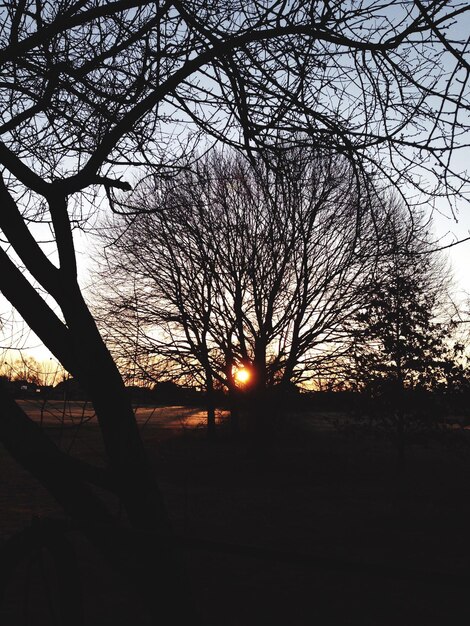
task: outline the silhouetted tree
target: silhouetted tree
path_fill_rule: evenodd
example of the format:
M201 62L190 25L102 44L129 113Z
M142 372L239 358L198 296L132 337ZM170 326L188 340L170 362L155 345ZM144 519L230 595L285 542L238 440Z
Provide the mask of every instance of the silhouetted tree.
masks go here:
M34 331L89 394L97 413L112 476L63 455L8 397L2 393L0 439L15 458L38 477L72 517L76 518L113 561L125 559L107 528L116 521L88 483L112 484L122 501L133 528L159 530L158 555L143 549L136 574L154 617L180 624L187 606L175 599L181 594L169 567L153 565L166 560L168 523L161 496L147 462L122 379L96 327L79 286L72 228L85 225L101 190L105 190L111 203L114 190L131 188L121 177L127 167L175 165L182 152L190 153L198 137L205 135L253 151L271 142L276 127L287 134L303 129L312 143L347 156L359 174L373 167L389 180L412 185L434 194L460 194L465 180L453 170L452 152L462 145L468 119L458 113L468 107L466 42L454 37L453 24L469 15L470 7L457 1L332 3L327 1L246 3L239 0L224 2L153 2L126 0L13 0L0 7L0 59L2 66L0 101L1 228L6 245L0 249L0 290ZM160 602L154 603L155 582L141 573L154 570L160 576ZM429 186L423 189L421 174L430 175ZM42 243L52 232L52 250ZM47 234L33 225L48 224ZM19 443L28 437L27 449Z
M0 372L5 374L11 380L22 380L33 383L39 386L53 386L63 377L63 370L60 365L51 360L47 361L39 361L33 357L24 355L14 360L5 361L0 367Z
M211 400L216 383L233 392L236 387L234 372L239 367L250 372L245 387L254 397L275 386L280 390L319 374L322 364L344 348L344 326L363 301L362 283L374 271L376 252L376 233L369 196L361 196L352 168L344 158L332 157L303 149L285 153L266 167L261 160L254 165L241 157L215 152L199 162L195 170L186 170L170 180L146 181L125 205L133 210L105 227L106 263L102 268L98 291L108 293L101 319L119 356L124 348L127 363L132 354L145 359L150 372L149 354L175 361L189 376L197 370ZM209 413L209 427L214 426L212 404Z
M376 404L381 405L382 419L387 416L391 423L391 429L402 456L404 452L407 417L410 417L409 392L419 390L436 390L444 386L446 377L456 373L452 362L451 323L449 291L450 279L449 270L441 256L431 252L431 237L426 224L415 215L413 220L406 210L397 205L392 208L380 234L378 246L381 250L375 275L366 288L366 304L355 317L353 332L355 340L356 381L360 388L371 395Z

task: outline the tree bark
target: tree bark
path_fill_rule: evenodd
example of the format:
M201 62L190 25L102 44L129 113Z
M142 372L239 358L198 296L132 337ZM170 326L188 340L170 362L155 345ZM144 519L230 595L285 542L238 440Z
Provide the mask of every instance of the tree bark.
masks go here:
M127 542L123 542L122 532L100 500L85 482L93 472L78 461L68 460L38 426L29 420L17 405L3 393L0 399L0 438L13 457L43 483L70 516L81 525L89 538L115 568L127 574L128 580L135 582L150 614L167 624L177 625L195 618L163 500L144 450L130 400L119 372L84 301L77 283L70 275L61 277L61 282L54 295L64 313L65 325L54 313L4 253L0 250L0 262L7 271L0 273L0 289L44 342L87 391L95 409L109 460L110 483L122 501L133 531L126 534Z
M210 372L206 372L206 389L207 411L207 435L209 439L213 440L216 436L216 426L215 405L214 388L212 376Z

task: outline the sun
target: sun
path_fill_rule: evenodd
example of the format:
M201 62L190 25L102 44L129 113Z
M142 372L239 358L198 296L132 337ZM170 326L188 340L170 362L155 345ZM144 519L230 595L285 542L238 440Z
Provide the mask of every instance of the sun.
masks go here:
M244 384L248 382L250 378L250 373L247 369L243 368L241 368L236 371L234 375L235 378L238 383Z

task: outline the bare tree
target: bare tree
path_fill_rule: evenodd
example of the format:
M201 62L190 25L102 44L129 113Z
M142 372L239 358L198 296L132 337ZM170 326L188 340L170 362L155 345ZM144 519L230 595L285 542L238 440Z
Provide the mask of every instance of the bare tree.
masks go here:
M40 362L32 356L21 355L18 359L5 361L0 367L0 372L10 380L17 380L30 382L40 386L52 386L62 380L64 372L62 367L52 360Z
M236 155L217 151L200 160L194 170L186 170L169 180L146 180L126 202L127 213L108 221L98 247L107 242L98 285L104 304L99 314L117 357L144 359L151 375L149 355L164 356L188 375L198 371L210 401L208 428L213 428L213 392L215 383L235 393L234 375L242 369L248 379L243 386L254 396L264 396L265 389L288 389L291 384L304 383L322 375L323 366L350 347L346 330L353 315L365 303L363 283L373 277L377 260L377 230L382 224L382 207L370 203L372 193L362 193L347 159L297 148L272 159L268 168L262 159L254 164Z
M467 180L454 168L453 154L465 146L468 68L467 40L454 37L454 24L468 15L470 6L457 0L385 2L250 2L148 2L140 0L14 0L1 4L0 57L2 68L0 103L1 227L5 244L0 251L0 290L63 365L86 388L95 406L106 447L114 488L121 498L131 524L138 529L158 529L162 538L169 528L160 494L148 465L122 380L89 311L79 287L72 229L76 224L84 227L100 188L106 191L112 203L113 190L131 188L122 178L127 168L150 164L171 167L184 152L190 153L198 137L204 135L253 151L272 141L274 128L287 133L303 129L312 143L348 156L358 173L372 169L391 181L413 185L421 192L435 195L462 194ZM120 560L110 534L100 529L114 521L87 483L93 478L105 484L103 473L65 458L8 398L2 395L0 437L10 452L45 484L68 513L88 528L89 535L114 559ZM178 624L185 606L173 600L178 591L169 574L161 577L168 590L155 608L152 585L142 576L142 588L154 613ZM152 555L143 551L141 570L151 569ZM31 223L47 223L50 235L32 229ZM52 252L41 243L51 239ZM161 540L160 559L167 548ZM30 438L27 449L20 443Z

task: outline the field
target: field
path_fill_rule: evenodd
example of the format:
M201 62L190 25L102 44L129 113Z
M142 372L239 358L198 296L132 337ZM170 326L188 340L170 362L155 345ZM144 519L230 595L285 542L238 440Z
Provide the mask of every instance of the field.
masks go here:
M341 416L323 413L288 416L262 443L245 436L233 441L221 418L217 441L207 442L202 426L203 412L181 407L137 408L137 417L146 446L163 490L174 527L184 546L184 558L196 603L208 626L302 625L413 626L468 624L470 609L466 595L469 583L470 457L468 431L461 430L408 446L406 462L402 463L386 439L335 426ZM85 595L85 622L87 626L116 623L147 624L136 599L78 534L73 538L79 550ZM2 451L0 455L1 485L0 533L3 539L29 524L33 516L61 515L50 495ZM62 448L96 464L104 459L98 427L91 411L80 403L64 406L57 401L42 412L43 424ZM29 623L19 620L28 565L23 565L12 584L1 624ZM29 624L48 624L40 582L29 583L29 598L36 597ZM41 421L41 406L23 401L32 418ZM119 502L108 501L119 514Z

